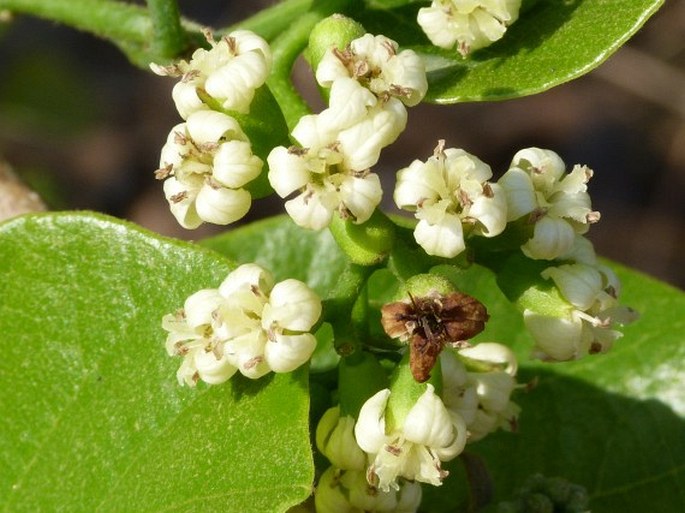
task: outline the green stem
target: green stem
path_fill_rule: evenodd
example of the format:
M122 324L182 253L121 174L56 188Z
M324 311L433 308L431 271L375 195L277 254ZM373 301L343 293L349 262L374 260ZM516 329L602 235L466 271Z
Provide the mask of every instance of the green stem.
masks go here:
M123 51L133 63L144 68L151 62L161 62L168 61L170 56L157 53L158 48L150 42L155 40L157 34L155 24L160 19L153 20L147 8L127 3L111 0L0 0L0 10L28 14L70 26L109 40ZM187 20L183 20L181 30L186 32L183 37L197 37L200 27ZM165 2L158 0L160 4Z
M301 117L310 113L310 108L295 88L291 80L292 69L296 59L307 46L310 32L318 22L330 15L337 12L342 12L352 4L352 0L322 0L317 2L313 2L309 11L302 14L295 20L291 22L283 32L271 42L271 46L273 57L273 69L267 84L275 97L282 111L288 125L289 131L293 129ZM280 7L286 3L274 7Z
M297 19L310 10L313 0L285 0L268 7L247 19L228 27L216 31L218 35L224 35L238 29L244 29L253 31L268 41L270 41L293 23L293 20Z
M336 349L339 353L347 355L353 353L360 348L360 343L356 328L359 324L360 320L355 316L354 322L351 321L353 310L358 298L362 293L368 279L372 272L372 268L350 264L342 273L328 299L324 300L324 311L322 319L330 323L334 331Z
M147 3L153 27L153 36L152 45L154 53L166 58L171 59L177 56L185 49L187 42L186 35L181 26L179 10L178 5L176 0L147 0Z

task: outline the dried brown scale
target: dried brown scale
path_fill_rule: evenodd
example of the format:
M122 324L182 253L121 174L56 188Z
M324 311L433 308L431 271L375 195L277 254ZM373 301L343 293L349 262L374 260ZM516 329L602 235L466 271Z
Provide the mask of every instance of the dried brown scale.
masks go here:
M433 294L427 297L414 298L410 295L410 302L397 302L384 305L381 310L382 315L381 322L385 331L390 337L402 340L410 340L410 369L415 380L419 382L424 382L429 379L431 371L440 353L446 344L454 346L465 345L467 340L475 336L483 330L489 317L485 306L476 299L460 292L454 292L447 295Z

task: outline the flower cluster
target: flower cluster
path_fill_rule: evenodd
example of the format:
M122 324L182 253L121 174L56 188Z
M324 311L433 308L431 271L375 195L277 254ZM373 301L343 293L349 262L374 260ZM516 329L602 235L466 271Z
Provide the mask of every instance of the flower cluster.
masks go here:
M244 217L251 205L251 195L244 187L261 173L263 161L253 154L250 141L230 112L247 113L256 90L263 85L271 69L271 53L267 43L261 37L241 29L216 42L207 34L211 49L197 49L189 62L183 60L171 66L151 65L152 70L159 75L181 77L172 93L178 112L185 121L172 129L162 150L156 177L164 180L164 191L172 213L183 228L194 229L204 222L225 225Z
M175 313L164 317L162 323L164 329L169 332L166 343L166 349L170 356L183 356L183 361L177 373L179 383L193 386L200 380L213 384L225 382L237 371L254 380L272 371L279 373L292 371L308 360L316 345L316 338L309 332L321 315L321 302L317 295L302 282L290 278L276 284L270 273L255 264L245 264L232 271L217 289L203 289L193 294L186 300L183 308Z
M430 6L419 10L417 18L418 23L434 45L448 49L455 47L462 56L466 56L472 51L485 47L502 38L508 26L515 22L518 18L521 0L433 0Z
M520 409L510 398L517 386L515 378L518 365L513 352L504 345L488 342L482 342L476 345L456 351L446 350L442 352L440 357L443 380L443 396L446 407L451 411L461 416L468 432L467 443L472 443L499 429L510 431L515 430Z
M637 319L637 313L631 309L619 304L620 282L612 270L598 262L591 244L585 237L576 236L574 248L561 260L568 262L546 268L541 274L542 278L552 281L562 298L554 313L550 313L550 307L540 309L528 308L524 311L524 320L527 328L535 340L533 356L544 360L563 361L580 358L588 354L604 353L612 347L614 341L623 335L615 328L632 322Z
M391 487L398 489L397 479L400 477L439 486L447 473L441 467L441 462L449 461L461 453L465 445L467 436L466 425L460 416L451 414L435 391L433 385L427 383L425 391L407 413L404 419L389 429L386 425L386 410L392 391L388 389L381 390L369 399L361 409L355 429L355 436L359 445L370 457L371 463L367 471L367 480L386 492Z
M577 234L583 234L589 230L589 224L599 221L600 213L591 210L590 196L587 192L587 183L594 173L585 166L576 165L570 173L566 173L566 165L555 152L538 148L528 148L518 152L514 157L509 170L497 181L504 189L507 200L507 219L511 221L527 216L527 223L534 225L534 234L521 248L528 258L552 260L571 251Z
M414 212L419 222L414 231L415 240L430 255L451 258L456 256L465 249L464 235L479 235L490 237L500 234L506 226L507 210L506 198L501 187L487 181L493 176L490 167L474 156L460 149L445 148L442 139L435 150L434 155L425 162L416 160L408 167L398 171L394 199L399 208Z
M406 125L407 114L405 105L416 105L426 93L427 85L423 62L417 54L409 50L398 52L398 44L386 37L368 34L354 40L343 50L333 48L326 52L317 68L316 77L320 85L330 89L328 108L320 113L302 117L291 135L298 144L290 147L276 147L268 156L269 180L276 193L283 198L296 195L285 203L286 210L295 222L302 227L318 230L328 226L336 212L342 218L361 224L368 220L381 199L382 193L379 177L370 170L378 161L382 148L394 142Z

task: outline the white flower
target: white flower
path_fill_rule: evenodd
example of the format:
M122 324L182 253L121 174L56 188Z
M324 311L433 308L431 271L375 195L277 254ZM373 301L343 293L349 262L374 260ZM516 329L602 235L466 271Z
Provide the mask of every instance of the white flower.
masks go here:
M355 418L347 415L341 416L340 407L336 406L327 410L318 423L316 431L316 445L323 455L337 468L348 470L364 471L366 464L366 455L357 444L354 435Z
M506 225L506 201L500 186L486 182L492 175L491 168L477 158L460 149L443 149L444 141L440 141L433 156L425 162L415 160L410 166L399 171L394 196L395 203L400 208L414 212L419 222L414 231L415 239L428 254L448 258L455 257L465 249L465 236L471 235L494 236L502 232Z
M201 111L190 115L185 123L179 124L172 129L161 152L160 168L155 175L160 179L166 179L163 188L172 213L184 228L194 229L204 222L224 225L242 218L248 211L251 205L251 194L242 187L259 175L263 164L261 160L252 154L250 144L237 122L229 116L215 111Z
M463 418L468 430L468 442L472 443L483 438L488 434L498 429L512 430L515 426L520 408L509 399L516 386L515 376L517 369L516 359L512 351L501 344L483 342L471 347L459 350L458 354L451 350L443 350L440 357L443 380L443 400L446 407ZM472 368L468 371L464 361Z
M398 53L398 44L385 36L366 34L360 38L354 40L343 50L332 48L325 53L316 70L316 80L324 87L330 87L341 78L351 78L372 92L381 99L396 97L409 107L419 103L425 95L428 88L424 62L413 50L404 50Z
M181 116L186 120L194 111L210 109L202 95L206 95L219 103L221 108L247 114L256 89L263 85L270 72L272 61L271 51L265 40L250 31L239 29L216 42L208 35L208 41L212 47L209 51L201 48L194 52L190 61L182 61L172 66L167 67L151 65L152 70L159 75L174 76L181 76L181 81L174 87L172 95Z
M378 161L381 148L393 141L398 134L397 129L406 123L406 112L399 101L390 99L386 104L372 108L357 122L337 133L334 127L328 126L324 114L303 117L293 131L293 135L302 146L274 148L267 158L269 169L268 178L276 193L283 198L297 192L295 197L285 203L286 210L298 226L319 230L329 225L335 211L343 218L349 218L359 224L369 219L382 197L382 191L379 177L368 169Z
M528 222L535 224L533 236L520 247L529 258L552 260L571 251L577 234L583 234L589 229L589 225L599 220L599 213L591 210L590 198L587 192L587 183L592 176L592 170L584 166L576 165L570 173L565 173L565 165L558 155L552 151L535 148L529 148L520 151L515 155L510 168L497 182L504 189L507 200L508 220L512 221L528 214Z
M222 341L223 337L221 327L214 316L214 312L218 311L223 300L218 291L210 289L203 289L188 297L184 304L184 308L174 314L166 315L162 321L163 328L169 332L166 343L166 350L170 356L179 355L185 357L177 373L179 383L194 386L199 379L211 384L218 384L227 380L238 370L229 363L223 351Z
M535 340L533 356L545 360L563 361L580 358L588 354L603 353L611 348L614 341L623 335L616 329L617 325L627 324L637 319L637 314L629 308L619 305L617 297L620 292L620 283L614 273L605 266L576 263L547 268L542 274L543 278L552 279L563 298L567 303L554 315L548 312L539 312L529 308L524 311L524 320L527 328Z
M368 482L386 492L391 487L398 489L397 479L400 477L439 486L448 472L441 469L441 462L451 460L463 450L466 440L466 427L461 417L448 411L431 384L426 384L426 390L407 414L401 425L396 427L390 432L386 433L385 410L391 391L388 389L382 390L370 398L361 408L355 430L358 445L369 455L372 462L367 472Z
M508 26L517 21L521 0L433 0L430 7L419 9L417 20L422 29L434 45L451 50L457 44L457 49L464 57L472 51L489 45L503 37Z
M316 345L316 339L309 331L317 321L321 313L321 302L317 295L302 282L290 279L275 284L271 274L255 264L245 264L232 271L217 289L206 289L195 294L188 299L182 312L174 316L164 316L163 327L168 331L167 350L169 354L183 356L184 360L179 371L179 379L192 386L199 378L211 384L227 380L237 369L245 376L255 379L271 371L280 373L292 371L308 360ZM211 353L216 361L210 359L207 353Z
M415 513L420 505L422 494L420 484L412 482L402 482L397 490L382 491L367 483L364 471L342 470L330 466L321 476L314 495L316 509L317 513Z

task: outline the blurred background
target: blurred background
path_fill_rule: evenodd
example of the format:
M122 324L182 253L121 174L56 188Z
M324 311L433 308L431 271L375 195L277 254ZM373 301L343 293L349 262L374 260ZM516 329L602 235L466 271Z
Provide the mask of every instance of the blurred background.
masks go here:
M590 184L593 206L603 217L588 233L600 253L685 289L685 26L685 2L670 0L623 49L592 73L542 94L498 103L473 103L442 107L425 104L409 111L409 129L384 152L377 170L391 179L395 172L417 158L424 160L431 155L438 138L445 138L448 146L462 147L491 165L497 178L506 169L515 151L531 145L556 150L568 165L586 164L596 172ZM133 67L115 47L81 32L29 17L17 17L7 22L0 21L0 162L4 160L25 183L38 192L50 209L91 209L127 219L161 234L187 239L198 239L226 228L205 227L192 231L183 230L170 214L159 183L152 176L158 166L159 152L171 128L181 121L169 95L175 81ZM223 26L241 20L271 1L230 2L226 0L179 0L182 14L209 26ZM254 204L248 220L282 212L282 201L260 200ZM296 72L303 91L309 94L314 90L310 73L303 67ZM385 208L392 209L391 194L386 193Z

